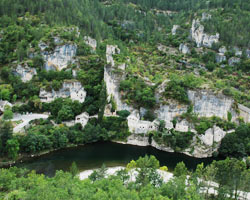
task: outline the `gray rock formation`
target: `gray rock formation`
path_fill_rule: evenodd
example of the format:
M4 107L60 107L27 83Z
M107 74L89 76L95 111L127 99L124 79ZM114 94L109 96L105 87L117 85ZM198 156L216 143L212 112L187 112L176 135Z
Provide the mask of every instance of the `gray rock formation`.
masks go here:
M207 130L204 135L199 136L199 137L204 144L211 147L214 143L214 142L219 143L220 143L225 136L226 134L227 133L218 127L214 126L214 127Z
M227 97L222 94L218 94L216 95L208 91L193 91L189 90L188 92L188 96L194 107L193 110L195 114L196 112L199 116L204 117L210 117L215 116L219 117L223 119L227 119L227 113L230 112L233 114L233 118L235 118L235 115L232 107L234 102L233 100Z
M184 54L189 54L190 52L189 47L185 44L181 43L183 44L180 44L179 49L180 52Z
M224 46L223 46L219 48L219 53L220 53L224 55L227 51L226 47Z
M237 47L234 48L235 54L235 56L241 57L242 55L242 51Z
M243 105L239 104L238 103L238 108L240 112L240 118L241 116L246 123L250 123L250 109L247 107Z
M74 44L68 43L69 44L60 45L56 46L56 47L53 52L48 52L47 50L48 46L44 43L40 43L39 46L41 51L41 55L42 55L45 61L45 68L47 71L50 70L55 70L60 71L65 68L71 63L73 63L75 62L74 58L76 54L77 48L78 47ZM60 39L56 38L56 42L60 43Z
M196 42L197 47L202 47L202 46L206 47L211 48L213 44L219 42L219 33L216 33L216 35L209 35L204 32L204 26L200 24L200 20L198 19L194 19L192 23L192 25L191 32L190 30L192 40Z
M35 68L31 68L25 63L24 65L18 64L18 65L14 71L14 75L15 73L16 75L21 77L21 79L23 82L27 82L31 80L35 74L36 76L37 74L37 72Z
M226 61L226 56L224 54L220 53L216 54L216 62L219 63Z
M94 39L88 36L85 36L84 39L85 43L88 45L95 51L97 46L97 41Z
M247 58L250 58L250 49L248 49L245 51Z
M57 98L70 98L73 100L79 101L81 103L85 102L86 92L79 81L66 81L63 83L63 87L58 91L53 90L49 92L48 93L45 89L41 89L40 92L39 96L41 100L41 102L47 102L47 103L51 102Z
M234 66L236 64L240 62L240 58L235 57L231 57L228 61L228 63L230 66Z
M176 35L176 32L179 27L180 29L180 26L178 25L173 25L173 27L171 31L172 33L172 35Z
M212 16L210 14L206 13L202 13L202 19L201 20L203 21L211 19Z

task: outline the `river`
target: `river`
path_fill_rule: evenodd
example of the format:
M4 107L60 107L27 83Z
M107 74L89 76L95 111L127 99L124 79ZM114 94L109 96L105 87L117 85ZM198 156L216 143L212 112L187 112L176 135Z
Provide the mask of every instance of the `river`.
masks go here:
M177 153L170 153L161 151L156 149L152 147L141 147L137 146L120 144L109 142L99 142L97 143L89 144L82 146L58 150L45 155L39 157L33 158L25 162L17 164L17 167L22 167L33 170L36 170L37 173L42 173L48 176L53 176L57 170L61 170L68 171L73 161L75 161L80 171L97 168L101 167L103 163L108 167L120 166L124 166L133 159L134 160L138 159L140 156L149 155L154 155L160 162L161 166L165 165L169 168L169 172L173 170L177 163L183 161L186 165L189 170L195 169L197 165L202 162L206 165L210 163L215 159L212 158L200 159L187 156L183 154Z

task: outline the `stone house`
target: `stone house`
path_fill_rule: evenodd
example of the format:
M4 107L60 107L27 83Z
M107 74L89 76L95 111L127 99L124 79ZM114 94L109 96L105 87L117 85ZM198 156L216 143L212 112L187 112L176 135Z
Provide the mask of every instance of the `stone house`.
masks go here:
M53 90L48 92L44 89L41 89L40 92L39 96L41 100L41 102L47 102L47 103L51 102L57 98L70 98L73 100L80 101L78 102L83 103L85 100L87 92L86 94L86 92L79 81L65 81L63 84L62 88L58 91Z

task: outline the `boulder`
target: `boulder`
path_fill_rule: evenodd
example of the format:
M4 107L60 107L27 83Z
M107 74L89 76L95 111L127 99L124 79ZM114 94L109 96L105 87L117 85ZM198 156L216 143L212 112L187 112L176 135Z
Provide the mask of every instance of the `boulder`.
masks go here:
M228 63L230 66L234 66L236 64L240 62L240 58L235 57L231 57L228 61Z
M176 32L179 27L180 29L180 26L178 25L173 25L173 27L171 31L172 33L172 35L176 35Z
M250 58L250 49L248 49L245 51L247 58Z
M219 53L224 54L228 51L227 50L225 46L223 46L219 48Z
M211 48L214 43L218 43L219 41L219 33L216 33L216 35L209 35L204 32L204 26L200 24L200 20L198 19L194 19L192 23L192 27L190 31L192 40L196 42L197 47L202 47L202 46L206 47Z
M200 138L203 143L208 146L212 146L213 144L214 139L213 128L211 128L207 130L204 135L201 135Z
M19 64L18 65L14 71L14 75L15 73L16 75L21 77L21 79L23 82L27 82L31 80L35 74L36 76L37 74L37 72L35 68L31 68L26 64L23 65Z
M178 50L184 54L189 54L190 52L189 47L185 44L180 44L179 48L180 49Z
M95 51L97 46L97 41L94 39L88 36L85 36L84 39L85 43L88 45Z
M202 19L201 20L203 21L211 19L211 15L207 13L202 13Z
M217 143L221 142L224 137L225 137L226 133L226 132L221 129L220 127L214 126L213 130L214 132L214 142L218 142Z
M226 61L226 56L224 54L220 53L216 54L216 62L219 63Z
M45 66L44 66L47 71L51 70L55 70L60 71L65 68L71 63L74 63L75 61L74 57L75 57L77 49L77 45L70 43L65 44L61 45L57 45L53 51L51 52L47 51L48 47L48 45L42 42L38 44L40 45L39 46L41 51L41 55L42 55L45 61ZM59 44L61 43L60 38L55 37L54 39L56 44L57 43Z

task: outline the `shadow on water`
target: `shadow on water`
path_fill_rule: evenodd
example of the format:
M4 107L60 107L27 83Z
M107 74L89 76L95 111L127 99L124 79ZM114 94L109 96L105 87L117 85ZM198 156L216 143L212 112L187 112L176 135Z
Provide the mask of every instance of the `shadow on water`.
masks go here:
M59 150L33 159L23 163L17 164L18 167L22 167L34 170L38 173L42 173L48 176L53 176L57 170L61 170L68 171L73 161L75 161L80 171L101 167L103 163L108 167L119 166L124 166L132 160L137 160L140 156L149 155L154 155L160 162L161 166L166 165L171 172L175 168L176 164L182 161L184 162L189 170L194 170L196 167L196 165L203 162L206 165L211 163L214 159L212 158L200 159L187 156L183 154L163 152L152 147L143 147L128 145L119 144L110 142L97 142L99 143L87 144L87 145Z

